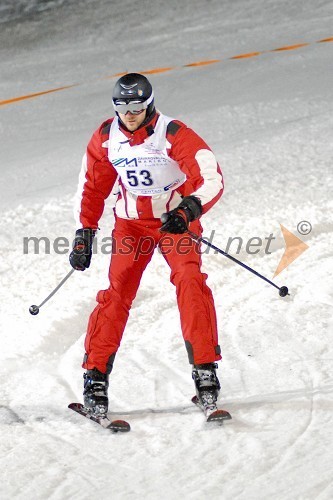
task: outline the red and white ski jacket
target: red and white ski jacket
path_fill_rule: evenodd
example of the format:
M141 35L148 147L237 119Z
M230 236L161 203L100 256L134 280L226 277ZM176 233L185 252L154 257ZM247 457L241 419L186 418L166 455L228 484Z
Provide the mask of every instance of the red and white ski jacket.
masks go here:
M200 199L205 213L216 203L223 193L223 180L222 173L214 155L205 142L192 130L180 121L156 113L148 124L132 133L123 128L117 117L105 121L94 133L88 145L86 154L84 155L77 194L76 210L78 227L97 229L99 220L103 212L105 200L112 194L116 197L115 211L118 217L129 219L149 219L160 218L161 214L177 207L183 196L194 195Z

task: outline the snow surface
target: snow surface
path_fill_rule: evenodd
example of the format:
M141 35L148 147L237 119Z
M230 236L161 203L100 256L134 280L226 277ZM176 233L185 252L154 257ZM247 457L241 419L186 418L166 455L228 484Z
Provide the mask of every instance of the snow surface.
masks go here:
M332 58L333 43L316 41L333 36L333 2L314 0L156 1L66 1L1 1L0 64L0 100L77 83L77 87L0 107L2 193L0 198L1 218L1 303L0 499L204 499L333 499L333 434L332 249L333 245L332 202L333 111ZM215 296L223 355L218 371L222 386L220 404L232 413L234 419L222 427L204 425L202 414L191 403L193 384L180 329L174 291L163 259L157 252L145 274L115 364L110 386L111 416L130 420L132 432L114 436L66 409L69 402L82 399L82 362L85 327L98 290L107 287L108 256L98 251L88 272L75 274L34 318L27 307L44 299L70 270L67 253L23 253L23 237L72 238L74 233L72 206L82 154L93 130L111 114L111 90L115 80L107 77L121 71L141 71L170 66L176 69L151 76L158 107L166 114L182 119L200 133L214 149L224 171L227 189L221 202L204 219L205 235L215 230L214 243L225 249L229 237L242 236L244 243L238 257L271 279L285 248L279 224L299 236L295 227L303 219L313 224L311 234L301 237L310 248L273 281L289 286L292 296L280 300L276 290L221 256L210 253L204 255L204 266ZM253 236L264 238L275 235L270 254L247 255L244 244ZM112 209L108 206L101 222L100 242L112 232ZM222 58L220 63L199 67L183 67L191 62ZM252 59L230 60L231 56L256 51L268 51ZM269 52L275 48L300 43L310 44L293 51Z

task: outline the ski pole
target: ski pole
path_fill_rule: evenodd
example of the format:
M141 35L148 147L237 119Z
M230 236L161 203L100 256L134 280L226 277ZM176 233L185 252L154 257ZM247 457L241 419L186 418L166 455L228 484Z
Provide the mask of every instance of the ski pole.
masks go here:
M73 273L76 269L71 269L69 272L56 287L42 302L39 306L35 305L31 305L29 308L29 312L33 315L37 315L39 313L39 309L56 293L59 289L68 279Z
M287 287L285 286L280 287L278 286L270 280L259 273L239 260L207 241L201 237L190 231L187 232L193 240L199 243L203 243L215 250L219 253L223 255L241 266L268 283L279 290L279 296L284 297L290 295Z

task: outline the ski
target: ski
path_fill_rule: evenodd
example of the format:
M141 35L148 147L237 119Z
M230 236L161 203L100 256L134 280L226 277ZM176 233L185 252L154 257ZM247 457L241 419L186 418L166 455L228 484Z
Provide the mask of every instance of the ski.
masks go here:
M85 408L81 403L72 403L68 405L68 408L93 421L100 425L104 428L109 430L115 433L120 432L129 432L131 428L129 423L123 420L116 420L112 421L106 416L99 416L95 415L90 411Z
M218 422L223 423L223 421L232 419L232 417L229 412L225 410L219 409L214 405L216 407L210 408L204 408L204 407L200 402L197 396L194 396L191 401L202 410L206 417L206 421L209 422Z

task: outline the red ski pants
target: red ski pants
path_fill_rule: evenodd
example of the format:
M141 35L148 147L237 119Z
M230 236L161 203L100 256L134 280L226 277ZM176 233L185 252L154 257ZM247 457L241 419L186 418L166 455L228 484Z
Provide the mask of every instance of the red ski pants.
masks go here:
M158 245L171 270L170 280L175 286L183 336L191 364L200 364L213 362L221 359L217 330L215 307L211 291L206 284L207 275L201 272L201 258L198 244L191 240L188 235L175 235L160 232L161 223L158 219L150 220L129 220L117 218L112 235L113 239L112 255L109 271L110 285L108 289L99 291L97 295L97 305L90 316L85 343L85 354L83 366L86 370L95 368L104 373L111 372L114 357L119 347L128 318L130 309L137 292L143 272L151 259L155 249ZM193 221L189 228L198 235L203 231L199 221Z

